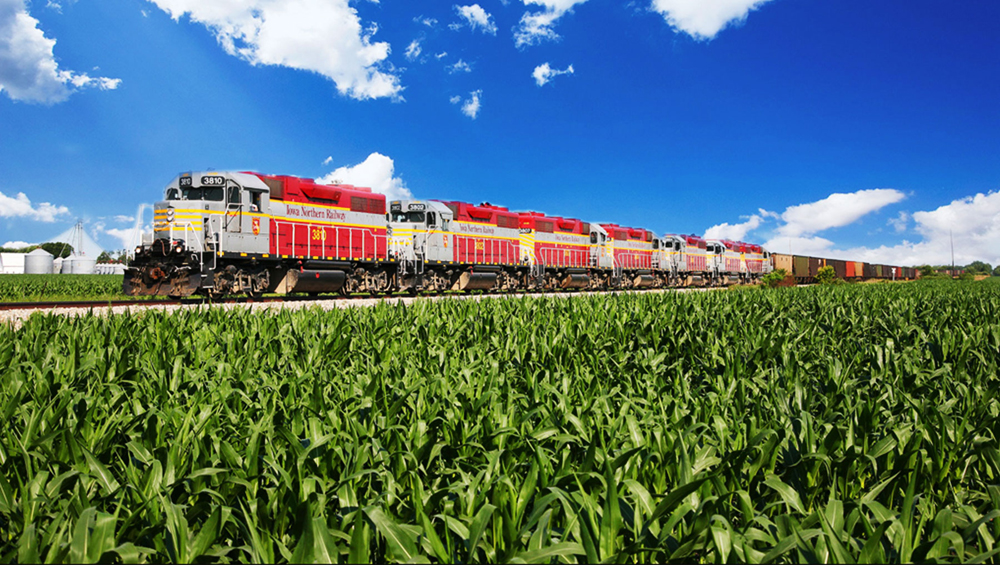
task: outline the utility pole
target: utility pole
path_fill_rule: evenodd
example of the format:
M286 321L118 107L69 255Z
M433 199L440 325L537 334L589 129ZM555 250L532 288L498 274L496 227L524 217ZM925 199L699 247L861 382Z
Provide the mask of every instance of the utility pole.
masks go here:
M951 265L952 267L951 272L953 279L955 276L955 268L954 249L953 234L953 230L950 229L949 232L950 236L951 252Z

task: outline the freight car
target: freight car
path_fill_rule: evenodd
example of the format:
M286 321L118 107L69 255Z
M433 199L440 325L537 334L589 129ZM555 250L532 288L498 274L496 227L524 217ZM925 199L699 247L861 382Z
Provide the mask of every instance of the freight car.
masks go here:
M636 289L688 285L713 285L756 282L773 267L770 254L759 245L678 235L658 236L646 229L560 217L534 212L514 212L499 206L428 200L400 200L387 203L385 197L361 186L319 184L310 179L245 172L203 172L181 174L166 186L163 200L155 205L153 240L137 248L122 285L126 294L179 296L278 293L376 293L460 290Z
M916 280L916 269L860 262L775 253L771 255L774 269L784 269L797 284L807 284L816 282L816 277L820 268L828 266L833 268L837 278L849 281L882 280Z

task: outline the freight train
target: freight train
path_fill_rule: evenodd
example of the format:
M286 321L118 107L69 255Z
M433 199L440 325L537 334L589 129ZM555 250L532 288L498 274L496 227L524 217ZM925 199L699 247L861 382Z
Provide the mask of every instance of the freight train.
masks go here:
M466 291L597 290L752 284L774 268L775 258L759 245L729 240L710 240L691 235L657 235L646 229L548 215L538 212L517 212L489 204L414 199L390 201L369 189L345 184L319 184L311 179L246 172L184 172L170 182L154 208L153 238L139 246L123 280L126 295L210 296L308 293L371 293Z

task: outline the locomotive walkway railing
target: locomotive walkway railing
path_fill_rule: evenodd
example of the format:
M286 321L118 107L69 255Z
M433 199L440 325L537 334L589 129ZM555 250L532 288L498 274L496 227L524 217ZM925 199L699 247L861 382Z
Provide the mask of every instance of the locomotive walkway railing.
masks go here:
M338 227L287 221L275 221L275 246L277 253L309 257L360 260L373 260L381 257L378 250L388 247L388 236L371 233L377 227ZM288 248L292 253L285 253Z
M540 263L546 267L589 267L591 263L590 250L583 251L569 250L562 248L543 248L541 251Z
M615 257L615 266L624 269L650 269L650 264L647 254L626 252L624 253L617 253Z
M478 238L471 236L461 236L458 246L459 251L464 252L464 262L485 264L509 262L514 263L520 259L515 242L507 240ZM460 252L458 260L463 260L463 256Z

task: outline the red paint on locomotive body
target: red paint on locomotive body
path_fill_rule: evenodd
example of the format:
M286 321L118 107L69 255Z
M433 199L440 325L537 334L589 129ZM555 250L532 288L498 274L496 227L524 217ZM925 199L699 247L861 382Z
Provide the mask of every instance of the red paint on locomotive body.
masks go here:
M586 268L591 266L592 246L590 235L590 224L577 219L550 216L537 212L521 212L519 216L519 224L522 236L522 244L530 248L531 262L551 267Z
M635 228L625 227L614 224L600 224L608 233L609 240L613 242L615 266L627 269L652 269L653 242L654 238L652 232L641 228Z
M375 193L368 188L349 185L319 185L312 179L251 173L256 175L270 187L271 210L267 216L270 220L270 253L279 256L332 260L374 261L385 260L387 256L386 208L384 195Z
M693 235L681 235L687 245L681 251L683 255L685 264L688 272L698 273L707 271L707 241L699 236Z
M520 258L518 231L518 215L503 207L484 204L477 206L468 203L455 201L447 202L439 200L453 212L453 225L449 233L445 234L446 244L453 249L453 261L464 264L503 265L517 264Z

